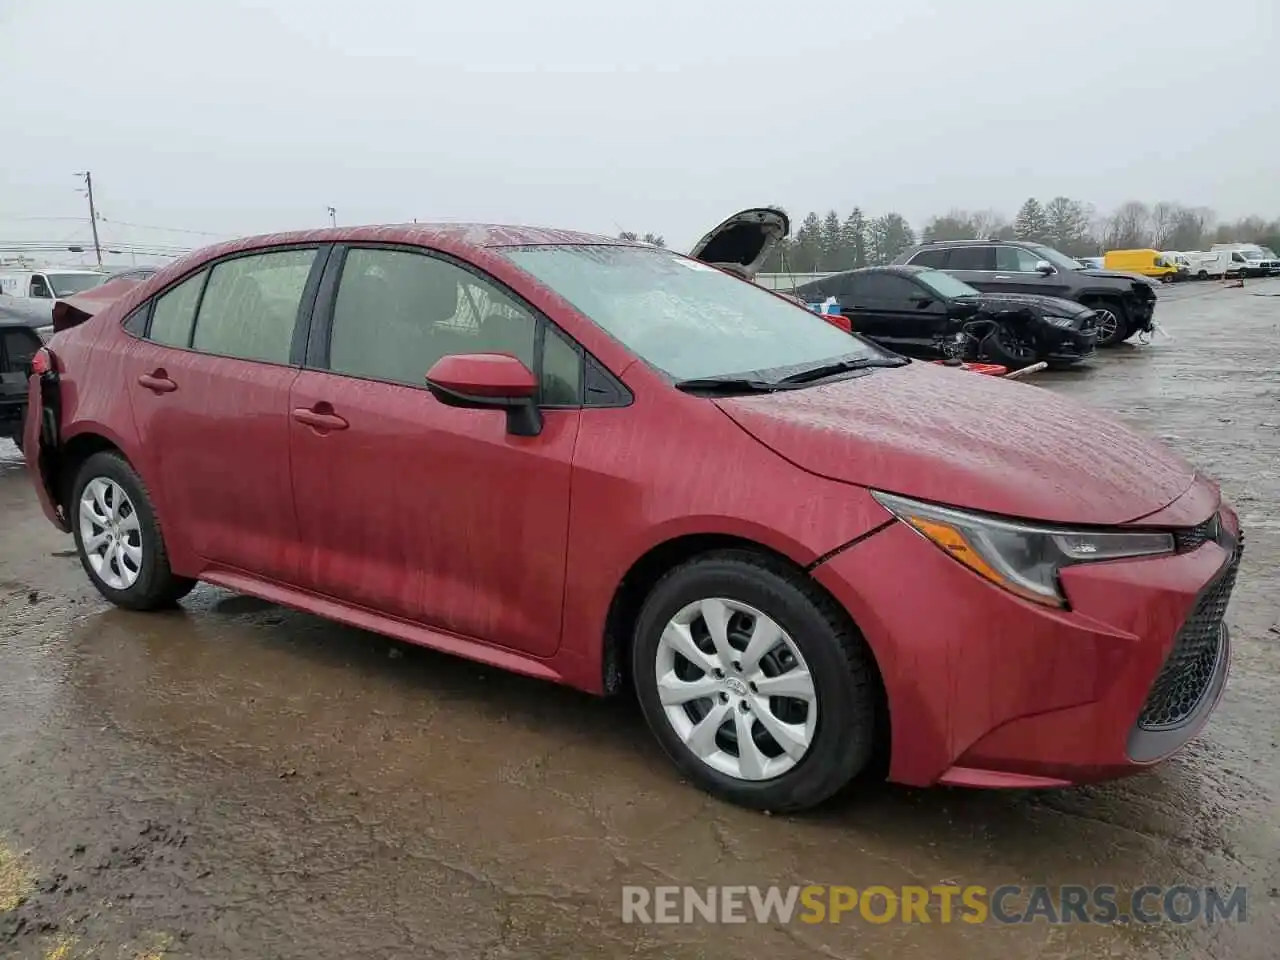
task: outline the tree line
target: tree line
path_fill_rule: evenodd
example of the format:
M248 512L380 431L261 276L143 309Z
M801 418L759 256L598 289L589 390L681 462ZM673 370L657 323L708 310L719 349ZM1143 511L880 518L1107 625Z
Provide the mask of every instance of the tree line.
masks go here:
M1033 197L1024 203L1012 221L993 210L976 211L955 209L929 219L917 233L905 218L894 211L872 218L856 207L843 218L834 209L823 216L810 211L790 237L774 251L762 269L766 272L827 272L888 263L918 240L1021 239L1044 243L1072 256L1097 256L1110 249L1147 249L1186 251L1205 249L1214 242L1251 242L1280 250L1280 218L1269 221L1257 216L1219 222L1211 209L1163 201L1151 205L1133 200L1101 218L1086 202L1062 196L1043 202Z

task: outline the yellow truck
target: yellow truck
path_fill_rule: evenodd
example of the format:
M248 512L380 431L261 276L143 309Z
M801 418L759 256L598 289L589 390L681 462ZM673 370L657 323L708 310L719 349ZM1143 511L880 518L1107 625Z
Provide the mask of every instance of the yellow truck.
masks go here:
M1178 279L1178 267L1172 258L1154 249L1107 250L1104 255L1104 269L1137 274L1166 282L1170 282Z

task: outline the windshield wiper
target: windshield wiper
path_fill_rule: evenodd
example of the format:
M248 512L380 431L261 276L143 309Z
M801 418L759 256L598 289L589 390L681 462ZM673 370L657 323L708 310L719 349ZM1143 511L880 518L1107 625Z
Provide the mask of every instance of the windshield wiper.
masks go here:
M754 378L742 377L704 377L677 381L674 385L679 390L695 393L705 392L718 393L742 393L773 392L780 389L786 389L785 385Z
M779 379L777 383L787 385L807 383L845 372L878 367L890 368L903 366L910 362L907 358L895 357L874 358L870 357L856 357L833 361L788 375Z

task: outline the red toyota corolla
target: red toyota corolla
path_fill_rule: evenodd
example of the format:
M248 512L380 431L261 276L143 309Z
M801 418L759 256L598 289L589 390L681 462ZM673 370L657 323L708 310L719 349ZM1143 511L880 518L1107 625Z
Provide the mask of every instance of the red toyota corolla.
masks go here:
M726 221L690 258L641 244L558 231L463 225L336 229L259 237L200 250L118 297L60 304L53 337L35 360L25 438L32 475L49 519L74 536L86 573L109 601L138 610L175 603L200 579L444 651L600 694L633 686L659 743L689 778L730 801L773 810L802 809L833 795L882 752L892 781L920 785L1050 787L1133 772L1170 755L1201 729L1224 687L1230 646L1223 618L1242 550L1238 519L1211 482L1171 452L1088 409L1036 388L900 358L711 263L750 273L785 226L774 211L753 210Z

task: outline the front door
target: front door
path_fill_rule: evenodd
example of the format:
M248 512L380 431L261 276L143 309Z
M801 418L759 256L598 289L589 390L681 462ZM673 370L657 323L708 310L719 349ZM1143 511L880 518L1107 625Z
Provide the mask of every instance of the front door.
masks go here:
M425 388L426 372L442 355L483 352L510 353L538 373L547 392L551 366L579 378L575 348L528 307L487 278L454 261L419 250L357 246L333 257L322 291L309 364L292 387L289 430L296 508L304 551L302 586L329 596L456 634L540 656L552 654L559 644L564 588L572 456L579 425L578 388L572 387L573 402L545 410L543 432L531 437L509 435L503 411L457 409L438 403ZM566 397L563 376L553 382Z
M313 248L275 251L222 261L171 288L154 301L143 339L136 340L124 357L122 387L129 395L140 440L142 476L154 480L163 519L193 552L210 564L241 569L270 579L291 582L297 577L297 526L293 511L289 456L288 389L299 373L290 358L304 293L317 251Z
M996 262L996 280L1002 284L1000 289L1007 292L1034 294L1046 296L1061 296L1069 290L1055 266L1053 274L1044 275L1036 270L1036 265L1044 259L1034 251L1012 245L1002 245L995 248Z

